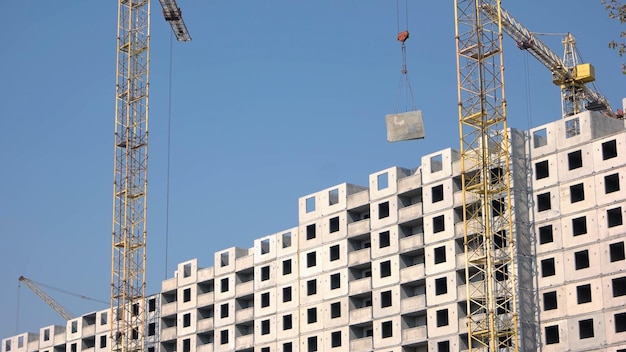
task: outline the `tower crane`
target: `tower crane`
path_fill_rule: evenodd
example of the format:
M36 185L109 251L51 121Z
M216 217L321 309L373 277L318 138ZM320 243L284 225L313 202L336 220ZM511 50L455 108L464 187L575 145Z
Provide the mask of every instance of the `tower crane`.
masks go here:
M113 212L112 221L112 256L110 310L111 351L130 352L139 352L144 350L146 266L146 212L148 141L148 119L150 28L150 0L118 0L115 127L114 160ZM187 41L191 40L179 8L174 0L160 0L165 20L169 22L178 41Z
M502 16L500 0L455 0L455 27L458 93L458 108L460 141L464 234L467 336L467 343L470 351L518 351L520 343L519 336L516 292L515 247L512 220L511 185L509 151L509 138L507 129L502 46ZM493 10L493 16L486 16L481 9L487 7Z
M74 319L74 315L70 312L53 298L46 293L39 285L30 279L23 276L19 276L18 280L23 283L46 303L54 310L66 320Z
M563 40L564 47L565 47L563 60L503 8L499 14L495 7L485 3L480 9L492 20L501 17L503 31L515 41L520 49L526 50L541 63L551 71L553 83L561 88L562 110L563 118L586 110L599 111L613 118L614 114L607 99L599 93L595 87L591 88L589 84L595 81L595 69L590 63L579 63L576 48L576 42L573 34L567 34Z

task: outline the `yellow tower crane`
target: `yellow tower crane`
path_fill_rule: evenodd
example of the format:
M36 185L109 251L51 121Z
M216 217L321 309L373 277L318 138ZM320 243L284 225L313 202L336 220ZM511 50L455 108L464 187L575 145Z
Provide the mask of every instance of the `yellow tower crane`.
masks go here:
M112 260L110 306L110 315L111 351L132 352L144 351L146 264L146 211L148 144L148 114L150 43L150 0L118 0L116 86L114 179L112 229ZM160 0L165 18L170 24L178 41L187 41L191 40L175 0Z
M614 118L614 114L607 99L599 93L593 84L595 80L595 69L590 63L579 63L579 56L576 49L576 42L574 36L569 33L564 36L563 42L565 49L562 59L503 8L499 15L495 8L487 4L482 7L483 12L492 19L501 18L503 31L512 38L520 49L526 50L542 64L551 71L553 83L561 88L562 112L563 118L586 110L599 111Z
M37 283L21 275L17 280L23 283L54 310L66 320L74 319L74 315L70 312L42 289L40 287Z
M455 0L455 28L458 88L458 107L462 181L464 234L467 329L468 333L467 342L470 351L519 351L518 317L516 301L515 246L512 217L509 148L509 138L507 130L502 37L501 0ZM487 5L494 10L495 16L487 16L481 9Z

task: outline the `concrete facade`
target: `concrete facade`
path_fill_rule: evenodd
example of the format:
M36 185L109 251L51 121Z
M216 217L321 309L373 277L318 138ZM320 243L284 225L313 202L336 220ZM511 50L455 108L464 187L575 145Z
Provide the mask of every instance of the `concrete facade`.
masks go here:
M252 249L230 248L213 254L214 267L200 268L196 259L179 264L173 278L163 281L160 292L148 298L147 350L151 352L230 351L288 352L293 351L348 351L431 352L462 351L467 349L465 266L459 153L451 148L424 156L416 169L393 167L369 175L369 187L342 184L299 198L299 225L255 240ZM586 112L526 131L510 130L515 233L517 246L518 307L523 351L626 351L626 261L623 243L626 239L626 129L623 120L609 119L592 112ZM2 352L107 351L108 342L108 311L99 311L68 321L66 327L48 326L35 333L26 333L2 339Z

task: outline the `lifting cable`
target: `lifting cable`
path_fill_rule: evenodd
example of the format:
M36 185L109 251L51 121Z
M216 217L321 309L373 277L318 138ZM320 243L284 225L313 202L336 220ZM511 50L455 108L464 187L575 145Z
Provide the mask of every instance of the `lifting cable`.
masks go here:
M408 24L408 0L404 0L404 11L405 15L404 22L404 26L405 30L401 30L400 0L396 0L397 24L398 35L397 40L401 43L402 57L402 66L397 98L396 102L395 111L396 113L400 109L402 104L401 100L404 99L404 111L412 111L416 110L415 102L406 64L406 41L409 37Z
M166 167L167 171L166 178L166 203L165 226L165 274L164 279L168 279L168 266L169 244L169 214L170 192L170 177L171 143L171 129L172 95L172 74L173 52L173 39L174 37L173 32L170 32L169 64L169 72L168 103L168 115L167 138L167 163Z

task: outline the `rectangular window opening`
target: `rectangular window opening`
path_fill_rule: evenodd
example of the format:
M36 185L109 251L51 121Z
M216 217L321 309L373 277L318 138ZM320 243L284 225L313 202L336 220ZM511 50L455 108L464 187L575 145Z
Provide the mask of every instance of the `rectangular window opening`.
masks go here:
M584 184L582 183L570 186L570 199L571 203L574 203L582 201L585 199L584 190Z
M315 201L315 197L310 197L305 199L305 207L306 213L310 213L315 211L316 206Z
M330 307L331 309L331 319L337 318L341 316L341 306L340 302L334 302L336 303L332 303Z
M587 227L586 216L576 218L572 219L572 222L573 236L577 236L582 235L587 233Z
M534 148L538 148L547 145L547 131L544 127L544 129L537 130L533 132L533 144Z
M390 231L385 231L380 233L379 234L379 248L383 248L391 246L390 245Z
M315 224L311 224L306 226L306 239L309 240L316 238L316 226Z
M329 206L331 206L339 203L339 190L338 188L334 188L336 189L329 190L328 194L329 200Z
M441 246L434 249L434 263L437 264L446 262L446 250L445 246Z
M582 155L581 149L570 153L568 153L568 166L569 170L580 168L583 166Z
M545 259L541 261L541 265L542 277L547 277L555 275L555 263L554 258L548 258L550 259Z
M541 194L537 195L537 202L538 212L540 212L551 209L551 197L550 192L548 192Z
M575 265L576 270L584 269L589 267L589 255L588 250L584 250L582 251L576 252L574 253Z
M332 233L338 232L340 230L340 226L339 217L334 217L329 220L329 232Z
M555 291L550 291L552 292L547 292L543 294L543 305L544 311L553 310L558 308L557 296L557 292Z
M307 281L307 294L308 296L315 295L317 292L316 278L311 280Z
M389 217L389 202L385 202L378 204L379 219L381 219Z
M539 228L539 238L540 244L544 244L553 242L553 229L552 225L547 225Z
M329 257L330 261L334 261L340 259L340 248L339 244L335 245L334 245L329 248Z
M606 193L607 194L619 191L620 190L619 175L617 172L616 174L608 175L604 177L605 194Z
M555 325L551 326L546 326L544 330L545 331L545 335L546 345L555 344L559 343L559 329L558 325Z
M382 338L388 338L392 336L393 334L393 330L392 321L384 321L386 322L382 322L381 325Z
M437 233L445 231L445 220L444 215L441 215L433 217L433 233Z
M549 177L549 165L548 160L544 160L535 164L535 174L536 178L535 179L537 180Z
M432 203L436 203L444 200L444 192L443 185L438 185L431 188L432 196Z
M580 339L593 338L594 336L593 319L587 319L583 320L579 320L579 337Z
M606 160L617 157L617 149L616 140L612 140L607 142L602 143L602 150L603 160Z
M447 277L441 277L443 278L439 278L435 279L435 294L438 295L446 294L448 292L447 287Z
M624 296L626 295L626 276L622 277L612 279L612 289L613 297L617 297Z
M284 275L288 275L292 273L292 263L291 259L286 259L288 260L283 260L282 265L282 274Z
M586 285L581 285L576 287L577 297L577 303L580 304L588 303L592 301L592 297L591 286L590 284L584 284Z
M444 309L436 311L436 325L437 327L446 326L449 324L448 313L448 309Z
M381 278L391 276L391 262L389 261L385 261L380 263L380 276Z
M381 190L386 189L389 187L389 176L387 172L385 172L378 175L377 176L377 190Z
M577 117L569 120L565 121L565 134L566 138L571 138L576 136L580 134L580 125L579 118Z
M621 261L625 259L625 254L624 243L623 241L621 242L614 243L609 245L610 259L611 262Z
M622 214L622 210L621 207L611 209L607 210L607 217L608 227L614 227L619 226L623 224Z

